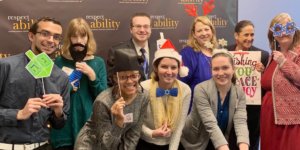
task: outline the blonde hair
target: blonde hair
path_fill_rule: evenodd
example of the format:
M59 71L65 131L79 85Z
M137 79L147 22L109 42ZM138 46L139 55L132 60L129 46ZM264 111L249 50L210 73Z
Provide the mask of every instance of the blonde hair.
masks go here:
M199 16L195 18L192 24L189 35L187 43L187 45L191 47L196 51L201 51L201 46L198 42L197 39L194 38L195 28L196 23L200 22L204 24L205 25L209 26L212 32L213 36L210 42L213 44L212 50L213 49L214 49L218 47L216 35L216 30L214 26L210 20L207 16Z
M292 49L296 48L297 46L299 49L300 43L300 30L297 29L295 33L293 38Z
M272 50L276 49L276 51L278 47L276 48L275 45L276 40L275 39L273 35L273 31L270 30L275 24L280 22L284 19L288 19L289 21L293 21L293 20L289 14L287 13L281 13L277 15L272 19L272 20L269 26L268 31L268 35L269 45L271 49ZM290 45L289 49L293 49L299 42L296 42L300 40L299 37L300 39L300 31L297 29L294 35L292 44ZM278 44L277 42L276 45Z
M96 51L96 44L93 33L92 32L87 22L82 18L75 18L70 21L68 26L67 31L64 37L64 41L63 45L62 50L61 49L63 55L70 56L69 48L71 45L71 37L77 34L84 36L86 35L88 37L87 46L88 50L87 51L87 55L94 55Z

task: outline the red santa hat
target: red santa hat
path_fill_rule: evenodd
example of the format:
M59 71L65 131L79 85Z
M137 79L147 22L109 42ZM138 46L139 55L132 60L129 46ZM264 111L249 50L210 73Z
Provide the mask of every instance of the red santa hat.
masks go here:
M182 58L182 56L176 51L174 46L170 40L168 38L165 43L162 45L160 49L159 49L155 52L155 56L153 62L154 65L154 62L160 58L166 57L171 58L173 58L179 61L180 65L179 71L179 75L180 77L184 77L188 75L188 73L189 69L183 65Z

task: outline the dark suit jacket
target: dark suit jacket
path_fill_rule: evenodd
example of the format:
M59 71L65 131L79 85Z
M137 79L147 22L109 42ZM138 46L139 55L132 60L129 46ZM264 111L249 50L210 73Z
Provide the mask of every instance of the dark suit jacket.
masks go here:
M121 49L128 52L129 53L134 53L137 55L136 49L132 40L131 38L130 40L122 42L114 46L109 50L108 55L107 62L108 78L108 82L109 86L112 86L112 77L114 69L114 62L118 60L115 60L114 58L114 54L117 49ZM149 53L149 74L147 78L151 78L150 77L152 71L153 65L152 67L152 62L154 58L154 54L156 50L156 46L153 42L153 44L150 44L150 41L148 41ZM141 77L141 81L147 80L144 74L142 68L140 71L142 76ZM124 65L126 65L125 63Z

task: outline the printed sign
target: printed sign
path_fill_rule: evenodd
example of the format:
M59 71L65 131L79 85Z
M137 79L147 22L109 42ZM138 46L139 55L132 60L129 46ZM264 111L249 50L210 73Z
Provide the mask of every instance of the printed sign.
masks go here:
M243 89L246 95L246 104L249 105L261 105L261 73L256 70L255 71L255 66L259 61L260 63L261 56L261 52L257 51L229 51L233 54L234 58L234 62L236 71L235 71L237 79L237 85L240 85Z

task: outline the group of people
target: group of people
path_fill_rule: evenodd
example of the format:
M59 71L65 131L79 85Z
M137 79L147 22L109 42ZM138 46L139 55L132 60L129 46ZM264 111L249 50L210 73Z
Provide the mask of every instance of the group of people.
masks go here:
M36 55L43 53L50 55L56 50L61 40L63 40L62 55L54 59L55 64L49 77L39 78L34 78L26 68L30 60L24 52L4 59L0 59L0 120L0 149L14 150L25 149L48 150L52 149L61 150L111 149L166 150L173 150L216 149L220 150L237 149L245 150L252 149L258 149L259 142L262 150L277 149L298 149L297 140L300 135L300 111L297 104L300 93L300 51L299 40L300 33L292 19L287 13L281 13L274 17L269 26L268 33L271 54L252 45L254 40L254 26L251 21L245 20L238 22L236 26L234 36L236 43L227 47L229 51L241 50L246 51L261 51L261 61L256 64L255 69L262 73L262 106L246 106L246 97L241 87L236 83L234 59L231 53L224 49L218 49L215 27L207 16L196 17L193 21L186 46L179 53L169 39L156 51L156 45L149 41L151 34L151 17L145 13L136 13L131 17L130 26L131 38L127 41L114 45L109 51L106 64L102 57L95 56L97 46L92 32L86 21L81 18L71 19L63 39L61 24L53 18L43 17L33 24L28 33L28 37L31 43L30 50ZM207 42L211 43L211 47L207 47Z

